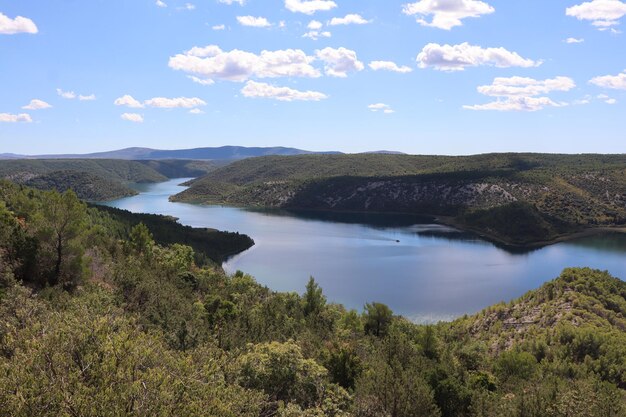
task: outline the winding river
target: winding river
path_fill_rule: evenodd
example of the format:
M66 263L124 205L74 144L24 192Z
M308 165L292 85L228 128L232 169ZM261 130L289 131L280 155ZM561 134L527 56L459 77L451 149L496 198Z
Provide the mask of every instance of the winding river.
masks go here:
M418 322L434 322L476 312L492 304L513 299L557 276L565 267L586 266L609 271L615 276L626 279L626 235L617 233L578 239L527 252L511 252L471 235L444 226L420 223L420 219L410 216L370 215L250 210L223 206L202 206L169 202L168 197L183 190L179 185L186 179L177 179L162 183L136 186L140 194L103 204L132 211L176 216L182 224L197 227L208 227L248 234L257 242L253 248L230 259L224 266L227 272L243 271L252 275L261 283L276 291L295 291L302 293L309 276L314 276L329 300L360 310L366 302L377 301L388 304L395 312Z

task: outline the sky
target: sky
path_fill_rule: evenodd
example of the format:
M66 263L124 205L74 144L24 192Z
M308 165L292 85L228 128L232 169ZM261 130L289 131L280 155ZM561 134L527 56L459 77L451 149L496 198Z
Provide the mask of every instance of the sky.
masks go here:
M230 145L251 146L285 146L317 151L330 150L348 152L391 150L415 154L471 154L493 152L626 153L626 5L617 0L482 0L88 0L0 0L0 153L38 154L96 152L135 146L169 149Z

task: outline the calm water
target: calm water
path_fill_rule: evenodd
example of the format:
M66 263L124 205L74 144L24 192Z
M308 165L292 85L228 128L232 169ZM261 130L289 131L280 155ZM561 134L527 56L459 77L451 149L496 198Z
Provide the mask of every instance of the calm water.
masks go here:
M477 311L492 304L518 297L524 293L559 275L563 268L573 266L587 266L609 271L617 277L626 278L626 235L610 234L561 243L527 253L512 253L472 236L443 226L419 223L420 219L408 216L370 215L335 215L327 213L299 213L256 211L218 206L200 206L169 202L167 197L182 190L180 179L158 184L138 186L140 195L106 203L112 206L132 211L171 215L179 218L181 223L196 227L210 227L222 230L237 231L250 235L257 243L253 248L229 260L223 267L229 272L240 270L251 274L261 283L275 290L302 292L309 276L314 276L330 300L360 310L365 302L378 301L388 304L395 312L420 322L452 318Z

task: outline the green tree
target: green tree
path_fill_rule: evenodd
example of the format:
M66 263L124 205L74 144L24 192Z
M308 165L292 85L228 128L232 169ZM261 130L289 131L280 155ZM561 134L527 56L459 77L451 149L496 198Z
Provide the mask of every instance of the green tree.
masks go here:
M313 277L310 278L306 286L306 291L303 297L304 309L303 307L305 316L315 316L320 314L324 307L326 303L326 298L323 294L321 287L316 283Z
M38 236L43 250L39 257L40 262L44 265L44 274L47 278L47 282L51 287L61 283L65 285L75 285L82 276L83 261L82 256L84 249L80 241L81 235L85 232L86 222L86 205L80 201L74 192L68 191L62 194L55 192L45 192L38 223Z
M365 305L364 320L365 320L364 329L367 334L372 334L378 337L382 337L386 335L388 328L392 321L393 317L393 312L389 307L381 303L373 302Z

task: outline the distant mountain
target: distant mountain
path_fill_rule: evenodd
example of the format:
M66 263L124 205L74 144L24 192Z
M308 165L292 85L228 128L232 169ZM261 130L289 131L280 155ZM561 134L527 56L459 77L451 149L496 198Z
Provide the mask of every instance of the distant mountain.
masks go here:
M326 154L339 154L339 152L314 152L294 148L280 147L253 147L231 146L224 146L220 147L208 147L189 149L167 150L163 150L148 148L134 147L111 151L86 154L65 154L43 155L28 155L0 154L0 159L112 159L135 160L157 160L174 159L197 160L236 160L254 157L274 155L282 155L280 156L311 154L319 153Z

